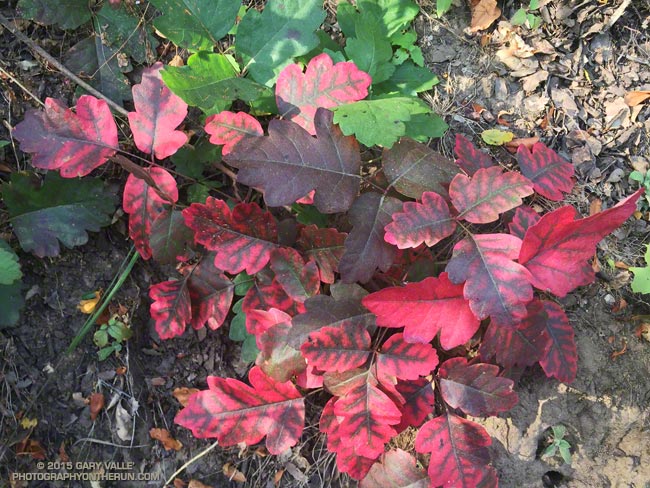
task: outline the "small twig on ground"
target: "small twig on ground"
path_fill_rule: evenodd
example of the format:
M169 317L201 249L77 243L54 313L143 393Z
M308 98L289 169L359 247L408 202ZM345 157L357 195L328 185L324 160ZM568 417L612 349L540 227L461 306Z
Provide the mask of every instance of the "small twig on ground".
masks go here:
M165 486L171 484L176 477L183 472L186 468L199 459L207 454L212 450L218 446L218 441L215 441L214 443L181 466L180 468L169 477L165 483Z
M41 56L50 64L85 90L95 96L103 99L116 111L125 116L128 116L128 111L82 80L49 54L32 40L11 24L7 18L0 14L0 24L8 30L18 39L25 44L34 52Z

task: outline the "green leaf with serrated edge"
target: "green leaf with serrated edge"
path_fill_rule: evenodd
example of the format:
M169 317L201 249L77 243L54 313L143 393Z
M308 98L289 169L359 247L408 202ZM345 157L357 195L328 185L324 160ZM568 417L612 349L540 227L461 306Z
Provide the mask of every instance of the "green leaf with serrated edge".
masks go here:
M10 285L0 285L0 310L3 310L0 314L0 328L9 327L16 325L20 317L20 312L24 306L24 298L22 292L23 285L21 281L17 281Z
M269 0L261 13L251 9L240 22L235 43L235 50L244 60L246 69L254 80L264 85L272 86L277 76L295 57L308 53L319 44L319 39L314 33L325 19L325 13L319 0Z
M0 285L10 285L18 280L22 279L22 274L19 262L18 257L10 246L4 240L0 240Z
M163 80L169 88L191 106L197 106L206 111L216 112L228 109L233 101L239 99L249 103L271 91L265 87L245 78L238 77L239 72L237 64L231 56L206 52L198 52L189 57L186 66L178 67L166 66L162 73Z
M88 0L59 0L55 2L48 0L19 0L18 5L18 10L22 12L24 16L46 25L57 24L63 29L74 29L91 19L91 13Z
M159 43L146 26L146 24L139 21L139 16L143 14L132 7L127 7L126 3L121 3L117 8L106 3L97 14L101 30L99 34L115 49L126 53L137 62L143 64L149 61L154 62L154 50Z
M417 96L417 93L429 90L440 82L438 77L426 68L420 67L409 61L406 61L395 69L395 71L389 79L379 84L375 87L374 94L377 95L397 92L404 95Z
M116 202L116 196L106 190L102 181L94 178L72 179L61 178L56 172L48 172L41 186L34 185L29 174L12 173L10 183L2 184L2 195L9 212L14 230L19 239L22 248L35 254L40 257L57 255L60 251L59 241L69 248L86 243L88 239L87 231L97 231L103 226L109 225Z
M369 147L375 145L390 147L401 137L406 135L406 124L413 115L430 113L430 109L420 99L409 97L394 97L380 99L366 100L344 105L334 108L334 123L339 125L342 131L346 135L354 134L359 142Z
M406 131L405 136L421 142L425 142L432 138L439 138L443 136L448 129L447 123L438 114L414 114L409 121L405 122L406 126Z
M232 280L235 285L234 290L235 295L241 296L245 296L248 291L254 286L255 280L253 276L249 275L245 272L241 272ZM240 306L241 309L241 303Z
M520 8L520 9L516 11L516 12L511 19L511 24L516 25L523 25L526 21L526 9Z
M355 37L347 39L345 50L346 54L350 60L354 62L357 68L367 73L371 76L373 84L379 83L386 80L392 75L395 70L395 66L390 63L393 53L390 42L387 38L385 28L375 16L370 14L365 14L358 17L355 26Z
M176 45L193 51L206 50L211 50L221 38L225 36L235 23L236 17L242 2L231 0L150 0L164 15L155 19L154 24L156 28Z
M636 293L650 293L650 244L646 246L646 251L644 258L646 263L646 267L630 267L629 270L634 273L634 278L631 284L632 291Z
M64 63L70 70L84 78L90 85L115 102L119 103L123 100L132 100L132 95L130 83L121 70L117 60L117 53L109 46L102 44L101 37L97 35L83 40L74 45L64 56Z
M446 13L447 12L448 12L451 7L452 3L453 0L437 0L436 3L436 14L439 18L440 17Z

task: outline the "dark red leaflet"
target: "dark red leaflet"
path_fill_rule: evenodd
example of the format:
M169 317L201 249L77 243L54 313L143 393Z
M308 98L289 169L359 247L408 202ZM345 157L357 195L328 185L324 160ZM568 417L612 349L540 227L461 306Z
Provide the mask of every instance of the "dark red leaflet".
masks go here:
M563 193L569 193L572 191L574 184L573 178L574 172L574 165L560 157L557 153L546 146L542 142L538 142L533 145L531 152L524 144L519 146L517 152L517 160L521 169L522 174L532 181L534 190L541 195L553 201L559 201L563 199Z

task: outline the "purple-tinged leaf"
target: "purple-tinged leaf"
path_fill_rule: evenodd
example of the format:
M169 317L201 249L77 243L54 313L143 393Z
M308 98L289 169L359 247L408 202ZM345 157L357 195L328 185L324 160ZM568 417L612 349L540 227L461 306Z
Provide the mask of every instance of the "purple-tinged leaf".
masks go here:
M469 176L473 176L479 169L495 166L493 158L488 154L479 150L466 138L462 134L457 134L454 151L458 159L455 160L456 164L462 168Z
M536 224L540 220L541 216L530 207L523 205L516 209L513 219L509 224L509 233L523 239L526 232L531 226Z
M572 178L574 174L574 168L572 164L560 157L557 153L540 142L536 142L532 148L532 152L524 145L520 145L517 151L517 158L522 174L532 181L534 190L541 195L553 201L561 201L564 197L563 193L569 193L573 190L574 182Z

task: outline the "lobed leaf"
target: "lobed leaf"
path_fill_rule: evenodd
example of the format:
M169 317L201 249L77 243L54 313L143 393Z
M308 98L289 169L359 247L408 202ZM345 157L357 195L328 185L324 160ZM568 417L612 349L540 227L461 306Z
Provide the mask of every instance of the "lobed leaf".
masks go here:
M310 260L305 264L304 260L300 254L294 248L279 248L273 250L270 260L270 266L275 274L275 278L285 291L289 297L298 302L303 302L310 297L319 293L320 289L320 283L318 269L316 263Z
M263 189L265 202L270 206L290 205L315 189L314 203L317 209L324 213L334 213L347 211L357 195L360 181L359 175L360 161L359 147L353 137L345 137L332 122L332 113L324 109L318 109L314 120L317 138L313 137L301 127L291 121L272 120L269 125L269 135L264 137L246 138L240 141L225 159L227 163L240 169L237 182Z
M263 130L258 120L245 112L241 112L235 113L227 111L223 111L218 114L211 115L206 119L205 130L211 136L209 140L211 144L222 145L222 156L229 154L237 143L246 137L256 137L263 136Z
M193 233L186 225L181 211L166 209L156 218L151 226L151 231L149 241L149 245L153 259L162 264L175 264L177 261L186 259L187 247L193 240Z
M393 449L383 454L381 462L373 464L367 475L359 484L359 488L425 488L429 487L429 479L425 472L418 469L416 459L410 454L400 449Z
M61 0L53 4L48 0L19 0L18 5L18 9L22 12L24 16L46 25L55 24L59 24L61 29L75 29L91 19L91 11L86 0Z
M191 324L194 329L199 329L207 324L210 329L215 330L223 324L228 314L234 295L234 284L225 276L221 270L215 267L213 256L206 256L191 271L188 277L188 285L191 304Z
M262 313L268 317L266 323L262 324L260 320L255 320L256 331L252 332L256 335L256 342L260 352L255 362L268 376L277 381L284 382L305 371L307 367L305 360L300 352L288 344L292 332L291 316L276 309L270 309L269 313L256 310L250 310L249 315Z
M324 327L310 335L310 340L301 346L301 352L309 364L322 371L330 371L341 372L348 371L361 366L370 358L370 347L371 341L370 336L366 329L347 324L342 327Z
M153 302L150 307L150 314L155 323L156 330L161 339L169 339L183 334L187 323L189 323L192 317L190 296L186 279L181 279L162 282L151 286L149 291L149 295Z
M175 129L184 121L187 114L187 104L174 94L164 84L160 75L163 64L159 62L143 70L141 83L133 86L133 99L135 111L128 114L129 124L134 137L134 141L139 150L147 154L154 154L157 159L164 159L172 155L189 140L184 132Z
M563 193L569 193L573 190L574 182L572 178L574 174L574 169L573 164L560 157L556 152L549 148L541 142L536 142L530 151L524 144L519 146L517 152L517 160L521 169L522 174L528 178L533 184L534 190L541 195L553 201L561 201L564 197Z
M304 73L298 64L290 64L283 69L278 78L275 91L277 104L280 114L284 118L292 120L312 135L316 134L314 123L316 112L319 107L328 109L336 106L361 100L367 96L371 80L370 76L357 68L353 62L341 62L334 64L330 56L325 52L311 59L308 64Z
M397 392L402 396L403 402L400 406L402 414L402 420L396 429L399 433L409 426L418 427L422 424L428 415L434 412L435 398L433 383L425 378L420 378L413 381L401 381L397 383L396 388Z
M416 380L421 376L425 376L431 373L438 364L438 357L435 350L430 344L414 343L405 342L404 335L400 333L392 336L382 345L381 350L376 358L377 371L377 375L381 382L386 375L405 380Z
M11 247L4 240L0 240L0 286L10 285L21 279L23 275L21 269L18 257Z
M456 164L462 168L469 176L473 176L478 170L495 166L494 161L490 155L477 149L466 137L457 133L454 151L458 159L455 160Z
M525 233L530 227L538 222L541 216L530 207L523 205L516 208L514 216L512 220L509 224L509 230L510 234L514 235L521 239L524 239Z
M297 240L297 245L302 248L305 255L311 260L315 261L318 266L320 281L330 284L333 284L335 280L334 274L338 271L339 262L344 253L344 241L348 234L340 232L337 229L331 228L320 229L315 225L310 225L300 229L300 234Z
M27 112L22 122L16 125L12 134L21 144L21 150L32 154L32 165L38 168L50 170L59 170L61 175L66 178L84 176L105 163L109 157L115 154L118 145L117 127L106 101L84 94L78 100L75 113L65 106L62 101L50 98L46 98L44 111L31 110Z
M278 455L297 443L304 427L305 406L304 400L291 382L280 383L265 375L257 365L249 371L250 386L235 379L210 376L207 379L209 389L194 394L190 397L187 405L175 416L175 423L192 430L195 438L217 438L222 446L232 446L241 442L251 445L261 441L266 435L266 446L271 454Z

